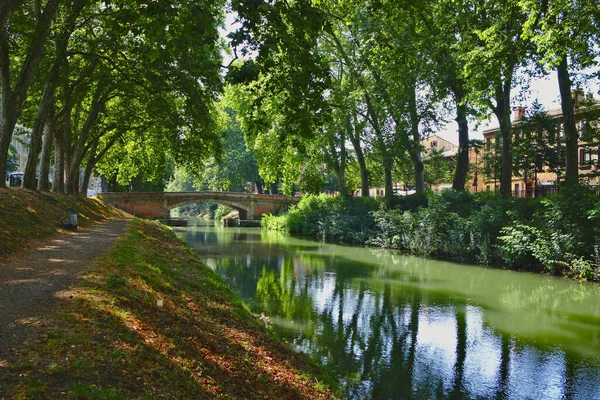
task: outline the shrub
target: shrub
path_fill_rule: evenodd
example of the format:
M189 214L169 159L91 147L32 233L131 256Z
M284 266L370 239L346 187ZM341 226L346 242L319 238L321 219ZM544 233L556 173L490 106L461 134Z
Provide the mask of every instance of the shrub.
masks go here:
M381 211L374 214L378 229L376 236L368 242L374 245L400 249L417 254L455 259L466 261L476 261L488 265L498 262L501 258L498 252L498 239L502 228L510 222L508 212L521 219L530 220L539 202L528 199L512 199L488 193L473 194L465 191L461 192L446 190L436 194L430 192L421 194L420 201L425 197L427 206L414 207L418 198L405 202L406 208L413 210L403 212L399 210L385 212Z
M515 222L514 224L502 228L501 232L503 236L498 237L502 244L499 247L502 258L510 267L529 266L534 263L534 257L531 245L539 236L539 229L520 222Z
M218 221L219 221L224 217L229 214L232 210L232 208L228 206L223 205L219 205L215 211L214 212L214 219Z
M375 222L371 213L379 208L379 203L374 199L370 198L337 196L333 197L322 194L320 195L310 195L303 197L297 205L292 207L283 219L277 219L277 217L267 217L263 224L264 228L286 231L293 234L324 240L347 243L365 243L371 235L375 227Z
M406 196L395 196L393 203L393 209L405 211L415 211L421 207L427 207L429 202L429 197L432 191L426 190L424 191Z
M284 215L275 216L270 214L262 217L261 223L261 227L268 230L281 231L279 232L289 233L287 223L287 217Z
M537 263L552 273L561 272L588 279L594 276L598 270L598 225L594 217L597 196L587 187L580 185L562 188L561 193L542 199L541 206L534 212L532 220L527 222L520 221L503 229L503 235L500 239L502 243L500 247L503 258L507 263L512 264L518 259L517 255L525 256L534 258L528 261L530 265Z

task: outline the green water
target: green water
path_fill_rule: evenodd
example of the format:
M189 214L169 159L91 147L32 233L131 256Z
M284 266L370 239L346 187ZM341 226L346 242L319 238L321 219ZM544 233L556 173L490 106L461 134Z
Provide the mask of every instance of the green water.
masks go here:
M197 226L176 229L178 236L187 242L202 259L221 276L255 313L263 312L270 317L273 328L294 347L333 369L350 398L362 399L449 398L548 399L600 399L600 286L573 282L563 279L409 257L383 250L333 245L287 237L254 229Z

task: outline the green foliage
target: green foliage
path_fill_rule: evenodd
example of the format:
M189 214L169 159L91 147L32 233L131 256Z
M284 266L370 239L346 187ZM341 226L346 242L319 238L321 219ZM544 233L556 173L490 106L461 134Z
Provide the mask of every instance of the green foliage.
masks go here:
M217 209L214 212L214 219L218 221L222 220L225 216L232 212L233 209L231 207L223 205L218 205Z
M304 196L298 204L290 209L286 216L276 217L270 216L263 220L263 227L267 229L274 229L312 238L336 242L349 243L365 243L372 234L375 227L375 221L371 213L379 208L379 203L374 199L370 198L337 196L333 197L322 194Z
M498 237L503 229L511 220L510 215L523 220L530 219L537 205L536 201L523 201L494 195L490 193L473 194L469 192L447 190L437 194L429 193L401 198L405 203L395 210L375 212L374 216L378 225L377 234L368 242L374 245L399 249L416 254L467 261L477 262L488 265L498 263L500 259L498 251Z
M498 237L502 229L509 220L508 214L515 205L515 201L503 196L494 196L487 199L483 196L479 196L479 199L482 204L481 208L475 209L468 219L468 227L471 238L470 246L477 261L486 265L490 265L497 261L497 251Z
M170 179L165 188L165 191L169 192L173 192L194 191L193 183L191 182L191 178L186 169L182 166L178 166L174 168L173 173Z
M306 194L318 194L324 190L327 184L324 168L320 165L316 165L312 162L304 166L301 172L298 184L301 193Z
M521 267L532 264L534 257L531 247L531 243L535 242L539 237L539 229L517 221L511 225L502 228L501 232L503 236L498 238L502 244L499 248L502 258L510 267Z
M224 131L220 140L223 151L219 157L212 157L205 161L200 170L191 170L195 188L199 190L246 192L253 190L253 183L260 181L257 163L253 149L247 147L237 114L232 108L227 105L223 109L224 121ZM227 90L224 103L231 103L232 90Z
M431 193L427 191L423 191L406 196L399 196L395 197L394 208L399 210L408 211L416 211L420 207L426 207L429 203L429 197L431 197Z
M261 221L261 225L263 229L282 232L285 233L289 233L287 222L287 215L280 215L276 216L271 214L263 216Z
M12 172L18 170L17 152L12 143L9 147L8 156L6 166L6 171L8 172Z
M599 233L598 223L593 216L596 208L597 197L588 187L580 185L576 185L562 188L560 193L543 199L541 208L535 212L531 221L527 222L517 220L513 225L503 228L500 248L504 261L512 265L519 263L530 264L538 264L550 272L567 274L587 279L593 279L600 271L597 237Z

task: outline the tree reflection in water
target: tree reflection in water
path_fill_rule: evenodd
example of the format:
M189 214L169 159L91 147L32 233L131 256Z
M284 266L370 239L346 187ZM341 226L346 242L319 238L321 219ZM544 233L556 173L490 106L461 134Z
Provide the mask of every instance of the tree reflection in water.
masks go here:
M199 255L209 263L256 313L266 312L279 335L301 350L334 370L351 398L397 399L414 398L598 398L600 387L600 296L597 286L579 284L551 278L406 257L386 251L335 246L274 235L258 231L200 227L177 231L180 237L189 243Z

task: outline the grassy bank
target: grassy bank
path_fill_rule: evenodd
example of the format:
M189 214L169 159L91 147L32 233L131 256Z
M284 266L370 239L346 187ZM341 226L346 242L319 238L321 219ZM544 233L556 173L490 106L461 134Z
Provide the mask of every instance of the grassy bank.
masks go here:
M114 217L122 217L126 215L98 200L76 196L68 196L49 193L44 193L22 189L0 189L0 259L4 259L16 253L25 252L37 244L39 240L48 238L59 233L63 229L59 217L65 217L69 213L78 213L78 224L83 228L95 222Z
M337 242L362 244L397 249L408 253L434 258L548 273L593 281L600 281L600 199L596 193L586 186L563 187L560 192L542 199L508 198L488 192L475 194L448 190L437 194L426 192L397 199L394 208L385 209L373 201L328 196L306 196L284 216L268 216L263 221L263 227L311 238Z
M19 353L20 362L10 367L8 376L2 376L8 386L8 398L69 398L92 399L147 398L197 399L202 398L332 398L332 394L317 376L321 373L303 358L275 340L254 316L248 311L214 272L202 264L186 245L177 240L172 232L159 224L136 219L130 222L126 233L118 242L113 252L100 260L82 277L79 285L61 296L63 300L60 308L40 339L27 344Z

